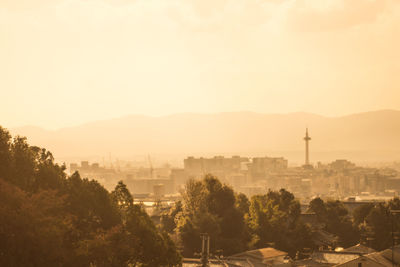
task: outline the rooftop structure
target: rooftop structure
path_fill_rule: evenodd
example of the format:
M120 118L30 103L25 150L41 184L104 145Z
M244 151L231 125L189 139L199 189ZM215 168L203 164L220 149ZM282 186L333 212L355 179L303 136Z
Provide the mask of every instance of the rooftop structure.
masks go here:
M284 265L290 266L290 259L287 252L281 251L274 248L268 247L269 248L264 248L253 250L247 251L233 255L227 258L240 258L249 260L254 266L276 266L274 265L286 266Z

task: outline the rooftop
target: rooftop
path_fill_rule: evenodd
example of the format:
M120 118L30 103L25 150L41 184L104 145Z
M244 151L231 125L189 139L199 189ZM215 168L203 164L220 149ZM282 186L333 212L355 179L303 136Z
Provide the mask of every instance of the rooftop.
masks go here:
M366 254L374 252L377 252L373 249L368 247L361 244L357 244L357 245L347 248L342 251L347 252L359 253Z
M350 261L359 257L361 257L359 253L344 252L326 251L322 251L318 252L314 252L311 257L315 261L320 263L339 264Z
M233 255L233 257L246 257L256 259L260 261L266 260L281 256L286 256L287 254L288 253L269 247L268 248L264 248L253 250L248 251L240 253Z

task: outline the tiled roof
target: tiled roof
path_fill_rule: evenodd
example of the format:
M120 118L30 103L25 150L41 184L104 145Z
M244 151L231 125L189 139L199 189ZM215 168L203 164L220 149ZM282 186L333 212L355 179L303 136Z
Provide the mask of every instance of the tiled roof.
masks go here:
M225 258L223 259L210 259L209 262L209 266L212 267L257 267L246 259ZM182 267L200 267L201 265L201 259L185 258L183 260ZM263 267L266 265L262 265Z
M393 251L392 250L392 248L384 250L378 253L383 256L385 258L391 262L392 262L392 252L393 252L393 259L395 264L400 265L400 247L398 245L393 248Z
M311 255L312 259L320 263L340 264L357 258L361 256L357 253L339 252L331 251L323 251L319 252L315 252Z
M365 255L364 256L384 266L391 267L393 266L392 262L386 259L382 254L382 253L375 252L373 253L372 253Z
M376 252L374 249L370 248L360 244L357 244L357 245L347 248L342 251L346 252L350 252L366 254Z
M306 259L295 261L293 265L299 267L304 267L302 266L308 267L312 266L319 267L326 267L333 266L333 264L329 263L324 263L318 262L314 260L309 258L310 259Z
M272 258L280 256L286 256L287 254L288 253L272 248L268 247L270 248L265 248L254 250L252 250L240 253L233 255L233 257L248 257L257 259L261 261L263 260Z

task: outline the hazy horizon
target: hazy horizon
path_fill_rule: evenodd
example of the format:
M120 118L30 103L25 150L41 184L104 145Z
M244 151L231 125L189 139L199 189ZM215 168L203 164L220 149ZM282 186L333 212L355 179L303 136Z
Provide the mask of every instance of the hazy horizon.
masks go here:
M201 113L182 113L160 117L137 115L126 116L107 120L101 120L55 130L48 130L36 127L29 127L10 128L11 133L27 136L30 143L50 149L58 160L81 159L94 159L98 161L112 153L114 158L125 159L136 159L138 155L160 157L167 161L179 158L181 164L183 158L190 156L201 156L211 157L217 155L267 156L285 157L291 162L302 162L304 158L304 140L305 128L308 127L312 139L310 146L312 162L325 162L343 158L358 162L383 162L399 160L400 146L400 127L393 122L400 121L400 111L392 110L381 110L336 117L327 117L309 113L268 114L249 112Z
M99 118L87 121L79 122L69 125L64 125L57 127L47 127L39 125L33 124L27 124L17 125L13 126L1 125L2 127L10 130L28 127L38 128L49 131L55 131L67 128L83 126L88 124L126 118L138 116L139 117L157 118L170 117L182 115L215 115L219 114L240 113L251 113L263 115L283 115L302 114L306 114L318 116L328 118L338 118L356 115L376 112L395 111L400 111L400 109L395 109L385 108L387 109L382 109L363 111L356 112L330 116L311 112L300 111L286 112L260 112L248 110L227 111L211 112L177 112L168 114L160 115L156 115L136 113L124 114L119 116L111 117ZM303 126L307 127L307 123Z

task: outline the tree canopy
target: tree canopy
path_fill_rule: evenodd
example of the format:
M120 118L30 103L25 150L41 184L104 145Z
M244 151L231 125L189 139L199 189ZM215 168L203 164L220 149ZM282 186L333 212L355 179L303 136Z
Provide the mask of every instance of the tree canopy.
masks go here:
M359 236L358 231L354 229L352 224L351 215L345 207L342 202L338 200L334 201L333 200L329 200L325 202L320 198L316 198L311 201L309 206L309 210L316 213L319 222L323 223L325 226L325 230L339 237L338 244L343 247L348 247L356 244L359 240Z
M193 256L195 252L200 252L200 234L205 233L209 234L211 241L211 252L215 254L220 254L229 255L241 251L246 248L247 239L248 237L245 224L243 211L236 205L236 197L234 191L228 186L223 184L215 177L211 175L207 175L201 180L191 180L187 182L186 189L183 193L182 211L176 214L176 230L182 243L184 256Z
M181 258L168 234L158 230L142 207L133 203L132 195L123 183L119 182L111 194L95 180L82 179L77 172L68 177L65 172L65 166L56 164L51 153L45 149L28 145L26 138L17 136L12 138L6 129L0 128L0 266L146 266L150 267L163 266L180 266Z
M386 249L392 245L392 230L396 233L395 239L399 237L396 229L400 229L400 214L393 212L400 210L400 198L395 198L385 203L367 204L358 208L354 212L354 228L359 231L362 240L377 250Z
M183 255L190 257L199 252L201 243L200 238L200 233L207 233L211 239L211 252L215 254L221 254L228 256L242 251L270 246L287 251L293 256L303 248L312 248L310 229L299 220L300 210L300 205L291 193L283 189L279 191L269 191L264 195L256 195L249 200L244 194L236 193L229 186L222 184L215 176L207 175L201 180L191 180L187 182L183 195L183 202L177 206L179 211L175 208L165 215L164 222L168 222L169 232L174 226L183 248Z
M310 233L310 229L299 220L300 210L300 203L296 200L292 194L284 189L278 191L270 191L264 195L256 195L251 198L249 212L247 216L247 221L252 233L252 239L250 243L250 248L259 248L273 245L276 248L286 251L293 256L298 252L305 248L313 248Z

